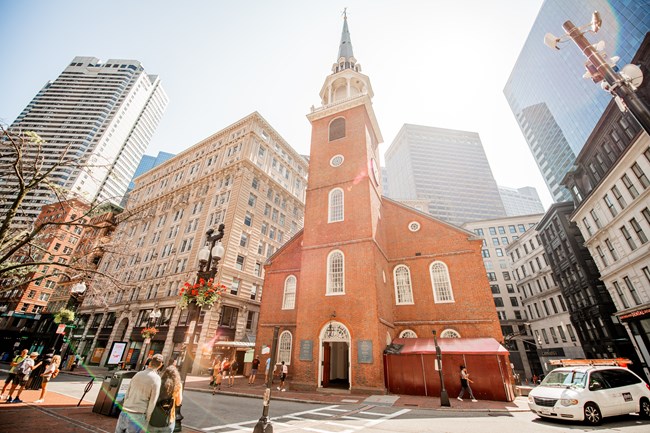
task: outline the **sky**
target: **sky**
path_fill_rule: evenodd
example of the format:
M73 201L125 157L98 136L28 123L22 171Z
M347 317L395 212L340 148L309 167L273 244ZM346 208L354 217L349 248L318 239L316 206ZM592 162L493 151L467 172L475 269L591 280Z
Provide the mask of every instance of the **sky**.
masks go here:
M142 62L147 73L159 75L170 102L146 153L154 156L159 151L178 153L257 110L289 144L301 154L309 154L311 128L306 116L312 105L320 106L319 92L337 57L343 21L341 12L347 6L348 22L355 57L370 80L374 91L373 105L385 143L380 146L382 156L404 123L478 132L498 185L512 187L534 186L546 209L553 202L502 91L543 0L393 0L315 1L311 0L167 1L0 0L0 41L4 66L0 70L0 122L10 124L48 80L54 80L75 56L92 56L101 59L134 59ZM561 23L549 32L561 32Z

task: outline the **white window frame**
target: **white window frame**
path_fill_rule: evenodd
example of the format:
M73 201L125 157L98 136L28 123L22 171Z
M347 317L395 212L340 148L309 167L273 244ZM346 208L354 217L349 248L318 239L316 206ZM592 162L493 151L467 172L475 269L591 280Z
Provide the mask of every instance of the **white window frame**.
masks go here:
M291 331L285 330L279 335L278 342L277 363L284 361L286 365L291 365L292 336Z
M344 193L343 189L339 188L334 188L329 192L328 197L328 223L340 222L344 220Z
M401 331L398 338L418 338L416 332L410 329L406 329L402 331Z
M328 254L327 261L327 274L326 295L330 296L343 295L345 294L345 257L342 251L338 250L333 250ZM341 258L341 268L340 272L341 276L341 289L334 291L334 275L332 271L332 261L334 256L340 254Z
M453 329L446 329L441 332L440 337L441 338L461 338L461 334L457 331Z
M393 271L394 285L396 305L410 305L414 304L412 286L410 274L410 270L407 265L400 264L395 267ZM398 272L405 271L405 275L401 276L398 276Z
M291 310L295 309L296 288L297 284L297 280L294 275L290 275L285 279L284 290L282 308L284 310Z
M434 261L429 265L429 270L435 303L453 303L455 302L450 278L447 265L441 261ZM434 275L434 267L435 268L435 274ZM443 293L443 291L448 293Z

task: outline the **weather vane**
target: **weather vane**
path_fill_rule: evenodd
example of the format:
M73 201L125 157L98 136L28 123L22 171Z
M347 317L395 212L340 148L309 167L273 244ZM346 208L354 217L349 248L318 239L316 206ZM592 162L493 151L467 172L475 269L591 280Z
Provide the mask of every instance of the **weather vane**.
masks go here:
M344 19L347 19L347 7L345 7L342 14Z

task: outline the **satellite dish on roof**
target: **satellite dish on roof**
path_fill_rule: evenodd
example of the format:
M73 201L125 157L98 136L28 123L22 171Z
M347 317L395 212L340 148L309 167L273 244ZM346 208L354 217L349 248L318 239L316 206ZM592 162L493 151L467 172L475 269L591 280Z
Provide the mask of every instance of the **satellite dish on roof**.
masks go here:
M634 89L638 88L641 84L643 80L643 75L641 70L639 66L632 64L627 64L621 69L620 74Z

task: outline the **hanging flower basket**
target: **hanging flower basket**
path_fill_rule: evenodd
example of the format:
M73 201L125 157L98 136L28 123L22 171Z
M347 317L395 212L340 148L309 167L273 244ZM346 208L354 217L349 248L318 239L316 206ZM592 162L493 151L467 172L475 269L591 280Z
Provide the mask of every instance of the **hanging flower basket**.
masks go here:
M226 286L221 284L215 284L212 278L206 281L202 277L197 283L193 284L186 282L182 287L179 294L181 298L178 305L182 308L187 308L188 305L193 302L197 304L198 307L211 308L214 303L217 302L226 288Z
M142 329L141 334L143 339L149 339L154 337L159 331L154 327L149 327Z
M75 319L75 315L74 311L67 309L64 308L55 313L54 318L54 322L57 324L65 324L72 323Z

